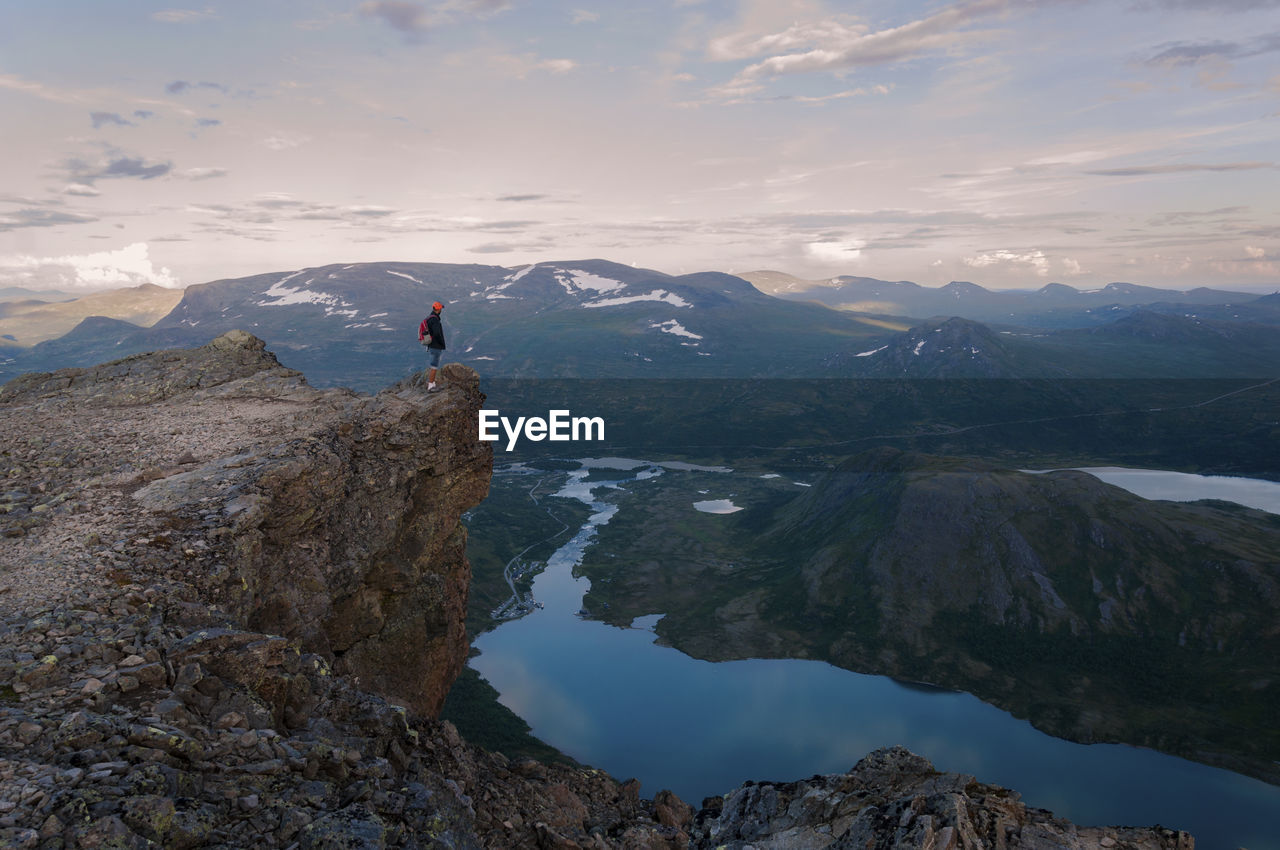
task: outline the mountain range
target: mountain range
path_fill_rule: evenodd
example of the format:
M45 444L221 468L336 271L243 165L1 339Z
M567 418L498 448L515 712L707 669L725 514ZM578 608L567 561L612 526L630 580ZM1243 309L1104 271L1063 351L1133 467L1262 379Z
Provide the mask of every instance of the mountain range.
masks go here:
M1164 289L1113 281L1098 289L1082 290L1060 283L1050 283L1036 290L990 290L969 281L953 281L941 287L927 287L908 281L888 281L865 277L843 276L822 280L807 280L776 271L756 271L740 275L763 291L788 300L810 301L850 312L920 317L955 316L991 323L1051 329L1094 326L1110 322L1136 308L1189 317L1250 320L1280 325L1280 298L1259 302L1259 294L1201 287L1185 291Z
M838 278L835 286L787 290L776 272L739 276L710 272L675 276L601 260L545 262L522 267L393 262L334 265L215 281L177 291L146 287L55 303L24 301L0 303L0 328L12 324L0 353L0 380L27 371L84 365L141 351L200 345L232 328L260 335L286 364L304 371L319 385L342 383L369 390L423 366L415 331L433 300L443 301L449 356L494 377L758 378L1271 377L1280 361L1280 295L1256 296L1201 288L1185 293L1115 283L1089 294L1055 283L1033 293L992 292L969 282L936 288L864 278ZM751 283L752 276L778 294L770 295Z
M183 297L183 291L150 284L144 284L136 287L98 292L66 300L51 300L35 297L0 299L0 337L22 346L30 346L65 335L87 318L103 316L125 321L138 328L151 326L170 313ZM7 290L20 293L26 290Z

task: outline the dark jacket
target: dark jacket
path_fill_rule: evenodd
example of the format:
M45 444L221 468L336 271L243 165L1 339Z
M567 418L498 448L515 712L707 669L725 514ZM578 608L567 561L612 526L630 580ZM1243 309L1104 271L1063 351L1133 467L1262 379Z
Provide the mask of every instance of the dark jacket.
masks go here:
M432 341L428 345L429 348L446 349L445 339L439 314L434 312L421 322L419 330L419 337L420 341L429 333Z

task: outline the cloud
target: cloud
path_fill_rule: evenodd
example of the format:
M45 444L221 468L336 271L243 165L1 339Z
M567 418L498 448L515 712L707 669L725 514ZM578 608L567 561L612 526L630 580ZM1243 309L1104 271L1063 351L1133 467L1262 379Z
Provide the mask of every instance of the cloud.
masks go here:
M545 70L557 74L568 73L579 66L575 61L568 59L549 59L538 62L534 67L539 70Z
M118 250L88 254L53 257L38 257L26 255L0 257L0 279L23 281L22 285L38 289L94 290L132 286L149 283L171 288L180 288L183 284L166 268L156 269L148 256L148 243L135 243Z
M496 200L506 202L522 202L544 200L551 196L544 194L514 194L497 197Z
M600 17L599 13L587 10L580 9L576 9L572 11L571 24L576 25L586 23L594 23L598 21Z
M742 61L764 56L762 60L740 70L733 80L718 91L723 95L740 96L758 89L760 79L788 74L843 71L854 68L892 63L939 51L948 51L989 38L991 32L968 28L971 23L1010 8L1010 0L971 0L945 7L934 14L897 27L875 31L862 24L847 23L834 19L794 24L785 30L764 35L739 33L713 40L708 47L709 58L720 61Z
M1245 252L1250 259L1255 260L1261 260L1266 258L1267 254L1266 250L1255 246L1245 246Z
M62 190L63 194L90 197L98 196L102 193L91 185L80 183L70 183Z
M362 15L379 18L394 29L409 33L422 32L430 27L430 15L426 9L417 3L403 2L396 0L372 0L361 4L359 11Z
M1045 277L1049 274L1049 260L1041 250L1033 250L1026 253L1019 253L1007 250L999 250L961 259L965 265L974 268L984 268L997 265L1030 266L1038 276Z
M808 257L821 262L838 265L855 261L859 259L865 245L863 241L837 237L827 237L817 241L806 243L805 248Z
M522 243L506 242L489 242L473 246L467 249L468 253L489 254L525 252L545 252L553 247L554 243L551 239L544 238Z
M165 87L165 91L171 94L180 94L186 91L194 89L210 89L218 91L224 94L229 94L229 89L224 85L213 82L203 81L192 83L185 80L177 80L169 83Z
M1086 274L1089 272L1082 268L1081 264L1078 260L1071 258L1063 258L1059 261L1065 275L1076 276Z
M178 172L174 172L174 176L194 181L210 179L227 176L229 172L225 168L205 167L193 167Z
M282 151L299 147L311 141L311 137L303 134L296 134L283 133L273 135L263 140L262 143L271 150Z
M33 227L49 227L67 224L81 224L97 221L96 217L85 214L42 208L24 208L6 213L0 213L0 232L4 232Z
M0 75L0 88L25 93L46 100L59 103L80 103L86 100L85 96L78 92L52 88L41 83L33 82L14 75Z
M381 218L392 214L397 211L392 208L388 207L372 205L349 205L342 208L342 211L353 216L373 218Z
M202 10L174 9L162 10L152 13L151 18L156 21L166 23L188 23L217 18L216 12L210 8Z
M1258 9L1275 8L1280 7L1280 0L1148 0L1148 2L1140 3L1136 8L1147 11L1158 11L1162 9L1180 9L1201 10L1215 12L1242 12Z
M196 125L199 127L210 127L222 125L221 119L201 118L196 120Z
M92 185L96 180L103 179L135 178L147 180L166 175L172 170L172 165L169 161L149 163L140 157L114 154L91 164L81 159L72 159L66 162L66 166L74 183Z
M113 112L101 112L90 112L91 123L94 129L98 129L105 125L136 126L134 123Z
M1271 33L1241 42L1221 41L1173 42L1160 45L1156 48L1159 52L1147 59L1146 64L1150 66L1177 67L1194 65L1205 60L1222 60L1247 58L1273 52L1280 51L1280 33Z
M361 16L379 19L392 28L409 36L416 36L435 28L447 25L465 17L488 17L512 7L509 0L446 0L429 5L403 0L368 0L357 7Z
M1131 176L1146 176L1203 171L1216 172L1267 169L1276 168L1276 164L1269 162L1238 162L1236 163L1188 163L1146 166L1136 166L1084 171L1087 175L1124 177Z

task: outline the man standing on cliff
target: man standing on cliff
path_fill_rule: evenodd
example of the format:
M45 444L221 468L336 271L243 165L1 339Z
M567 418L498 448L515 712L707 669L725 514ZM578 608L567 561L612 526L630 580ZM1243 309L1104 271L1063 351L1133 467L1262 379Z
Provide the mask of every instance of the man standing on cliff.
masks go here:
M446 347L440 314L444 306L441 302L437 301L432 304L432 313L421 322L419 329L419 342L427 348L429 370L428 375L428 392L434 392L439 389L436 384L436 379L442 354Z

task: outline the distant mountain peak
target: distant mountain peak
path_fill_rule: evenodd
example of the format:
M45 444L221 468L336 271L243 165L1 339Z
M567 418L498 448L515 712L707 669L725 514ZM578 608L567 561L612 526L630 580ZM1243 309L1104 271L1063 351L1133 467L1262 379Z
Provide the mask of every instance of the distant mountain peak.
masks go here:
M1039 296L1065 296L1069 297L1081 295L1080 290L1068 285L1056 282L1050 282L1034 293Z
M860 358L861 372L878 377L917 377L940 378L975 377L1008 377L1015 374L1011 357L999 335L981 323L958 317L928 321L901 334L879 349L859 353L853 356Z
M975 283L967 281L952 281L940 288L941 290L956 297L960 297L964 295L990 295L991 291Z

